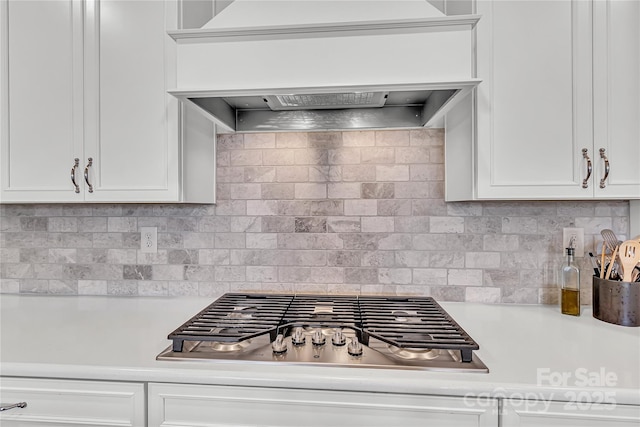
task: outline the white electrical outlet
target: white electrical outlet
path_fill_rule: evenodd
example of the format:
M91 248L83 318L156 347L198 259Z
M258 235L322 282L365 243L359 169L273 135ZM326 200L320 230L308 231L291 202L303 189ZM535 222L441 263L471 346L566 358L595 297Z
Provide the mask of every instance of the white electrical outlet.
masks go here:
M575 257L584 257L584 228L563 228L563 250L571 246L572 245L575 249Z
M141 252L146 253L157 253L157 227L141 227Z

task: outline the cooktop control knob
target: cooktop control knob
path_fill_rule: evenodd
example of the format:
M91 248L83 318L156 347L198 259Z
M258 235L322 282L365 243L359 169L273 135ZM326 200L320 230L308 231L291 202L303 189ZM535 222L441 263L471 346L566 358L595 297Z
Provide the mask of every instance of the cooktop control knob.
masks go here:
M332 341L333 345L338 346L344 346L346 343L346 339L341 329L337 328L339 329L336 329L334 334L332 337Z
M350 342L347 347L347 349L348 353L352 356L361 356L363 353L363 347L361 343L359 342L357 337L354 337Z
M279 334L276 338L272 343L272 349L275 354L281 354L286 352L287 350L286 342L285 342L283 334Z
M293 332L291 336L293 345L299 346L304 344L306 340L303 329L302 327L296 327Z
M326 342L326 338L322 332L321 330L315 330L312 336L312 344L317 346L321 346L325 344Z

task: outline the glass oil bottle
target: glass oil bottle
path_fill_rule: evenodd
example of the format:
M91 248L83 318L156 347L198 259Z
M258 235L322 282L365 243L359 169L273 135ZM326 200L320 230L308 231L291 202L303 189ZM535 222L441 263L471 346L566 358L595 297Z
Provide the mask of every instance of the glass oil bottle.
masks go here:
M572 246L566 249L566 262L563 264L561 272L561 310L562 314L578 316L580 315L580 271L576 265L574 258L575 250Z

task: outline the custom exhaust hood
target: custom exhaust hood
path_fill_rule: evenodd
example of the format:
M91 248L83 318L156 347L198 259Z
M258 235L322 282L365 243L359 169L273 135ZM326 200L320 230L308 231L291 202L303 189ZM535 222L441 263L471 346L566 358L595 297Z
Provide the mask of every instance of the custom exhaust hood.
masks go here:
M446 16L425 0L236 0L200 29L169 31L177 43L177 88L168 92L194 105L217 123L219 132L259 132L414 128L433 126L454 103L480 83L473 75L474 62L473 29L479 17L475 15Z

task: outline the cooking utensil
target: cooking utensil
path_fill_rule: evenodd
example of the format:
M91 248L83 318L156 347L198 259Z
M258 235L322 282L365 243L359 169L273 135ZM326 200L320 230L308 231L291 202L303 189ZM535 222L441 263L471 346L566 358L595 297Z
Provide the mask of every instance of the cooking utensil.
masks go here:
M623 272L623 281L631 283L633 270L640 261L640 242L633 240L629 240L622 243L619 248L619 254L620 262Z
M607 246L609 246L610 250L613 252L614 248L618 246L620 242L619 241L618 237L616 235L612 230L608 229L604 229L600 232Z
M604 280L605 274L605 265L606 246L607 246L603 241L603 244L601 249L601 253L600 272L600 278Z
M595 276L598 277L600 276L600 267L598 264L597 258L596 258L592 252L590 252L588 253L591 261Z
M616 244L616 246L613 253L611 261L609 263L605 277L605 280L610 280L611 274L615 260L618 255L618 247Z

